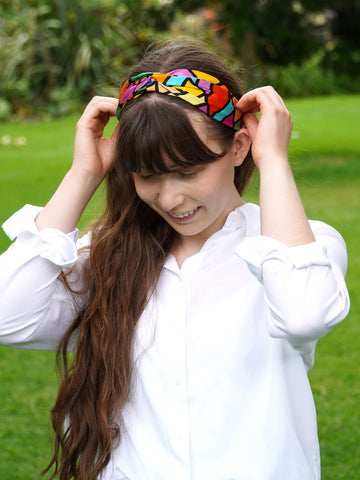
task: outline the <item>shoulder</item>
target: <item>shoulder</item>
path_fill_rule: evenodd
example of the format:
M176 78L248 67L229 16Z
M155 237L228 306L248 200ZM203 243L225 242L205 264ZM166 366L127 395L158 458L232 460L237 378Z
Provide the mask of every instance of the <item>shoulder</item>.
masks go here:
M253 203L246 203L236 210L241 213L245 217L246 225L246 235L250 237L256 236L260 235L261 228L260 221L260 207Z
M79 237L76 243L78 250L83 249L85 249L91 246L92 236L92 232L89 232Z
M318 220L309 220L309 223L316 239L323 242L326 241L331 241L336 242L344 248L346 248L345 242L342 236L335 228L330 225ZM243 214L246 220L247 232L247 236L255 236L260 235L261 227L260 212L260 208L258 205L251 203L246 203L237 209L237 210Z
M308 221L314 234L316 242L324 246L331 261L339 266L342 272L345 273L347 269L347 250L345 241L341 234L337 230L331 226L321 221L313 220Z
M327 236L335 238L341 243L345 246L345 242L342 236L335 228L328 224L324 222L317 220L309 220L309 223L314 234L316 238L317 237Z

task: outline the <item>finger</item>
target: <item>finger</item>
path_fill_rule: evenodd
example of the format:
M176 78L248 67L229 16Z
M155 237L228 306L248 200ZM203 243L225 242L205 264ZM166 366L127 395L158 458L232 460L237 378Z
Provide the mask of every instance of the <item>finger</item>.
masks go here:
M90 101L88 104L88 106L99 103L104 103L115 104L117 107L118 101L119 100L114 97L100 96L94 96Z
M242 119L243 123L247 130L250 137L252 144L254 141L256 136L258 125L258 121L256 117L251 113L247 113L243 115Z
M79 120L77 124L77 130L84 130L82 129L90 130L95 137L101 137L103 133L103 130L110 118L116 116L117 103L117 99L110 97L94 97L89 103L86 107L83 114Z
M242 96L236 106L241 110L245 112L250 112L255 113L261 111L267 105L271 105L283 108L286 108L284 103L280 95L272 88L274 87L263 87L257 88L246 93Z
M102 114L106 114L110 116L115 116L118 102L117 98L109 97L103 97L95 96L89 103L85 109L84 114L86 116L88 115L94 117L98 117Z
M243 110L243 106L242 108L239 108L239 104L236 104L235 107L240 110L241 115L245 114L246 113L252 113L254 114L260 112L260 106L258 104L254 104L251 108L247 108L247 110Z
M116 141L118 136L119 130L119 122L114 129L112 133L111 138L112 141Z
M259 107L260 107L258 100L257 102L258 96L258 90L261 90L259 89L253 89L242 96L236 105L236 107L245 112L255 111L259 111Z

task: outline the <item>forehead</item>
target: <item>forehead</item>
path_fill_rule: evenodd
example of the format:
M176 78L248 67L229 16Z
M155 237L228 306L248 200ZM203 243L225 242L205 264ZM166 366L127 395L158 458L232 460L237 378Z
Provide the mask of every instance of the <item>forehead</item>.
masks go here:
M210 119L204 114L200 112L195 111L193 112L188 112L189 121L197 135L204 145L205 145L213 151L220 153L223 149L221 142L214 134L214 131L210 127L208 122L215 121Z
M208 137L209 133L209 129L208 120L205 114L195 110L193 111L187 111L187 115L190 123L197 134L201 139L201 140L205 140Z
M128 170L135 172L143 168L153 173L165 173L171 171L175 166L182 169L200 164L205 164L215 160L229 148L228 132L223 132L222 127L228 131L228 128L211 119L201 112L193 107L183 108L184 102L174 98L170 103L168 96L166 102L154 99L161 96L154 93L143 97L123 112L123 116L120 120L121 125L118 144L119 148L119 157L123 159L123 166ZM212 122L216 123L217 128L213 127Z

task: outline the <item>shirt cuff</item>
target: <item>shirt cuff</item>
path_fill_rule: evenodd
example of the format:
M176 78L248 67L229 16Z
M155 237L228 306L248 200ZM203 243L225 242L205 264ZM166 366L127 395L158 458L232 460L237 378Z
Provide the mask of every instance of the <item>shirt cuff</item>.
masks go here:
M40 257L48 260L61 267L71 267L76 261L78 256L76 244L79 233L78 228L67 234L53 228L49 228L39 231L35 223L35 219L42 209L41 207L26 205L10 217L2 226L4 231L11 241L17 237L19 242L35 246Z
M316 241L308 244L293 247L289 247L281 242L269 237L263 236L247 237L242 244L236 248L236 254L246 262L250 270L262 284L263 273L263 266L266 261L274 259L282 261L284 263L290 263L297 269L308 267L312 265L318 265L329 266L330 263L325 246Z

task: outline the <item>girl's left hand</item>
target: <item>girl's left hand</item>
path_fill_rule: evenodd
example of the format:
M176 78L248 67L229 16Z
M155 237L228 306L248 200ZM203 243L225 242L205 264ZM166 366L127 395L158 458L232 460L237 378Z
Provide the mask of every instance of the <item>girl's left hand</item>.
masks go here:
M279 94L272 87L268 86L252 90L242 96L236 106L241 112L245 112L242 118L249 135L252 142L252 155L255 163L258 168L266 167L268 161L272 163L277 160L287 160L288 151L293 123L289 112ZM258 120L254 114L260 112L260 119Z

